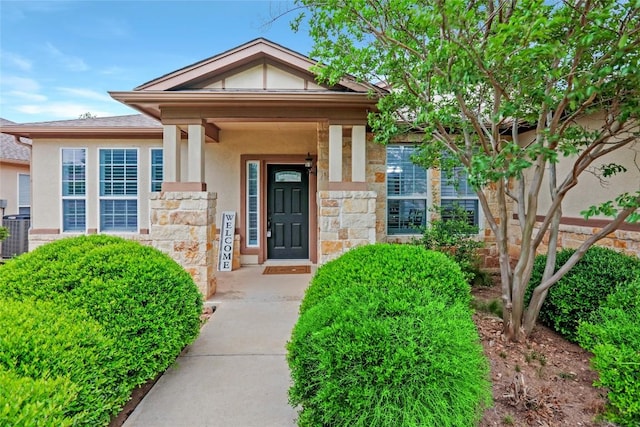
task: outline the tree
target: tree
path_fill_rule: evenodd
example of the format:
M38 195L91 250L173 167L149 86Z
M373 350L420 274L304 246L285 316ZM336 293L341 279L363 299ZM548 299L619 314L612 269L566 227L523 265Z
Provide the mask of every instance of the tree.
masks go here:
M84 113L79 115L79 119L86 119L97 118L97 115L93 114L90 112L86 112Z
M321 79L332 82L347 74L365 82L382 81L391 89L389 95L380 93L379 110L368 117L378 142L385 143L402 132L424 132L418 161L426 167L438 166L450 157L463 166L476 190L488 225L497 239L502 285L504 332L511 340L519 340L531 332L548 291L583 255L588 248L627 221L636 223L640 218L640 190L620 194L611 200L583 211L583 216L608 215L612 221L580 246L576 252L558 271L553 271L563 204L581 176L622 148L634 144L640 134L638 118L640 109L640 2L636 0L578 0L552 3L547 0L422 0L296 0L303 13L292 23L295 30L304 21L315 43L311 54L323 64L316 69ZM527 307L523 298L530 279L534 258L546 234L549 239L548 263L542 282L537 286ZM518 218L522 253L514 266L510 263L507 240L512 213ZM597 171L603 179L626 172L620 164L608 163ZM548 181L549 208L540 213L544 182ZM597 128L586 126L584 119L596 116L602 118ZM571 162L568 174L561 173L559 162ZM536 231L536 215L542 214L544 219ZM523 138L523 129L530 129L531 138ZM497 203L490 209L489 193Z

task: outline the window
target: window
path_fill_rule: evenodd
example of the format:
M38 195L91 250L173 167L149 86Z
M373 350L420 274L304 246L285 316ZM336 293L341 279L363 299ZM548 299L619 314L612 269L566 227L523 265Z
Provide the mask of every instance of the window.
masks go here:
M445 221L451 217L456 207L460 208L465 211L468 223L474 226L479 226L479 208L477 195L468 182L467 175L463 167L455 167L450 171L441 171L441 197L442 217Z
M161 186L163 179L163 150L160 148L154 148L150 150L151 162L151 180L150 178L151 186L150 191L155 192L161 191Z
M138 192L138 153L136 149L99 149L99 162L100 230L115 232L136 232L138 228L137 214L138 208L138 202L137 198Z
M246 227L247 245L249 247L255 247L259 246L258 230L259 218L259 161L247 161L247 175L246 183L247 187L246 191L247 197L246 203L247 223Z
M387 150L387 231L389 235L396 234L414 234L420 232L419 228L426 224L426 215L428 195L427 170L414 164L411 160L411 155L415 152L415 147L408 145L388 145Z
M30 174L18 174L18 214L30 214Z
M79 149L62 149L62 232L85 232L86 228L86 149L81 148Z

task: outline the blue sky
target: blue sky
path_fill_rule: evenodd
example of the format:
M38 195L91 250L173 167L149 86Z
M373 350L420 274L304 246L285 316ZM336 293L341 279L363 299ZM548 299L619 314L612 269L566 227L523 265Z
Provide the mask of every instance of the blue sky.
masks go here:
M293 1L164 1L140 0L24 1L0 0L0 117L19 123L71 119L87 112L101 116L132 114L137 112L109 98L108 90L129 90L152 79L260 37L264 37L307 56L313 43L304 29L295 34L288 25L297 13L290 13L270 24L272 18L293 7Z

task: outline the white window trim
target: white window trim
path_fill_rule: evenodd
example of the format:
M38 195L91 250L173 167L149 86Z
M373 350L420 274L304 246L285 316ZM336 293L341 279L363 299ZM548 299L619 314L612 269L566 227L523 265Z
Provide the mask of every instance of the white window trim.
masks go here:
M31 208L31 178L30 174L26 173L18 172L17 175L17 198L16 203L18 211L19 214L20 212L20 208ZM27 176L29 179L29 204L27 205L21 204L20 196L21 192L21 187L20 183L21 181L20 177L22 176Z
M385 174L386 197L385 202L385 233L387 236L398 237L414 237L420 234L418 233L389 233L389 211L388 200L425 200L425 224L428 225L430 221L430 217L429 212L433 204L432 179L431 170L430 168L426 170L426 195L422 196L390 196L388 190L387 171ZM392 144L388 144L387 146L407 146L416 147L416 143L396 143ZM388 158L385 146L385 172L388 165Z
M163 147L150 147L149 150L149 192L156 192L161 190L153 190L152 186L154 182L153 177L153 151L158 150L163 154L162 159L163 163L162 166L162 179L160 182L161 185L164 180L164 151Z
M141 215L140 208L140 187L141 183L140 176L140 151L138 147L99 147L97 151L97 158L96 179L98 200L97 213L97 225L99 233L114 235L125 235L140 234L140 219ZM100 183L101 165L100 154L102 150L136 150L136 164L137 172L136 193L136 197L128 196L100 196ZM136 208L137 212L136 219L136 231L122 231L102 230L101 213L101 202L104 200L136 200Z
M59 162L60 182L59 190L60 198L60 231L64 234L86 234L88 227L88 200L87 195L89 183L88 180L89 160L89 151L87 147L60 147L59 154L60 164ZM63 196L63 176L62 169L64 164L63 155L63 150L84 150L85 156L85 192L84 196ZM64 228L64 200L85 200L85 229L81 230L65 231Z
M245 190L246 195L245 206L246 220L245 233L247 239L246 248L259 248L261 243L260 228L261 214L260 203L261 191L260 193L261 185L261 165L259 160L247 160L245 164L246 189ZM249 240L250 230L250 223L249 219L251 211L249 202L250 194L249 187L250 183L249 172L249 164L256 164L257 168L256 188L257 206L256 211L257 227L257 240L256 244L250 244Z
M484 223L485 220L483 210L478 196L475 192L471 195L466 195L454 197L455 196L442 196L442 185L444 181L444 175L442 170L440 170L440 179L439 186L438 190L440 194L440 201L444 200L453 201L459 201L472 200L477 201L478 209L478 225L477 223L478 231L478 236L483 237L485 228ZM442 205L442 203L439 204Z

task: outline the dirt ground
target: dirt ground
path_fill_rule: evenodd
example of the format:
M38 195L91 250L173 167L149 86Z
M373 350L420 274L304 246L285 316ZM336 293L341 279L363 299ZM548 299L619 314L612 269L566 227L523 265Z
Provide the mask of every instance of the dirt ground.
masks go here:
M602 413L606 400L606 391L591 386L598 375L590 368L589 361L591 354L578 346L565 340L561 336L539 324L525 343L513 343L504 341L501 336L502 320L494 314L477 311L473 318L478 328L484 350L490 361L494 406L486 410L480 427L501 426L578 426L595 427L614 426L610 423L597 420L597 416ZM472 292L478 301L500 300L499 286L491 288L476 288Z

